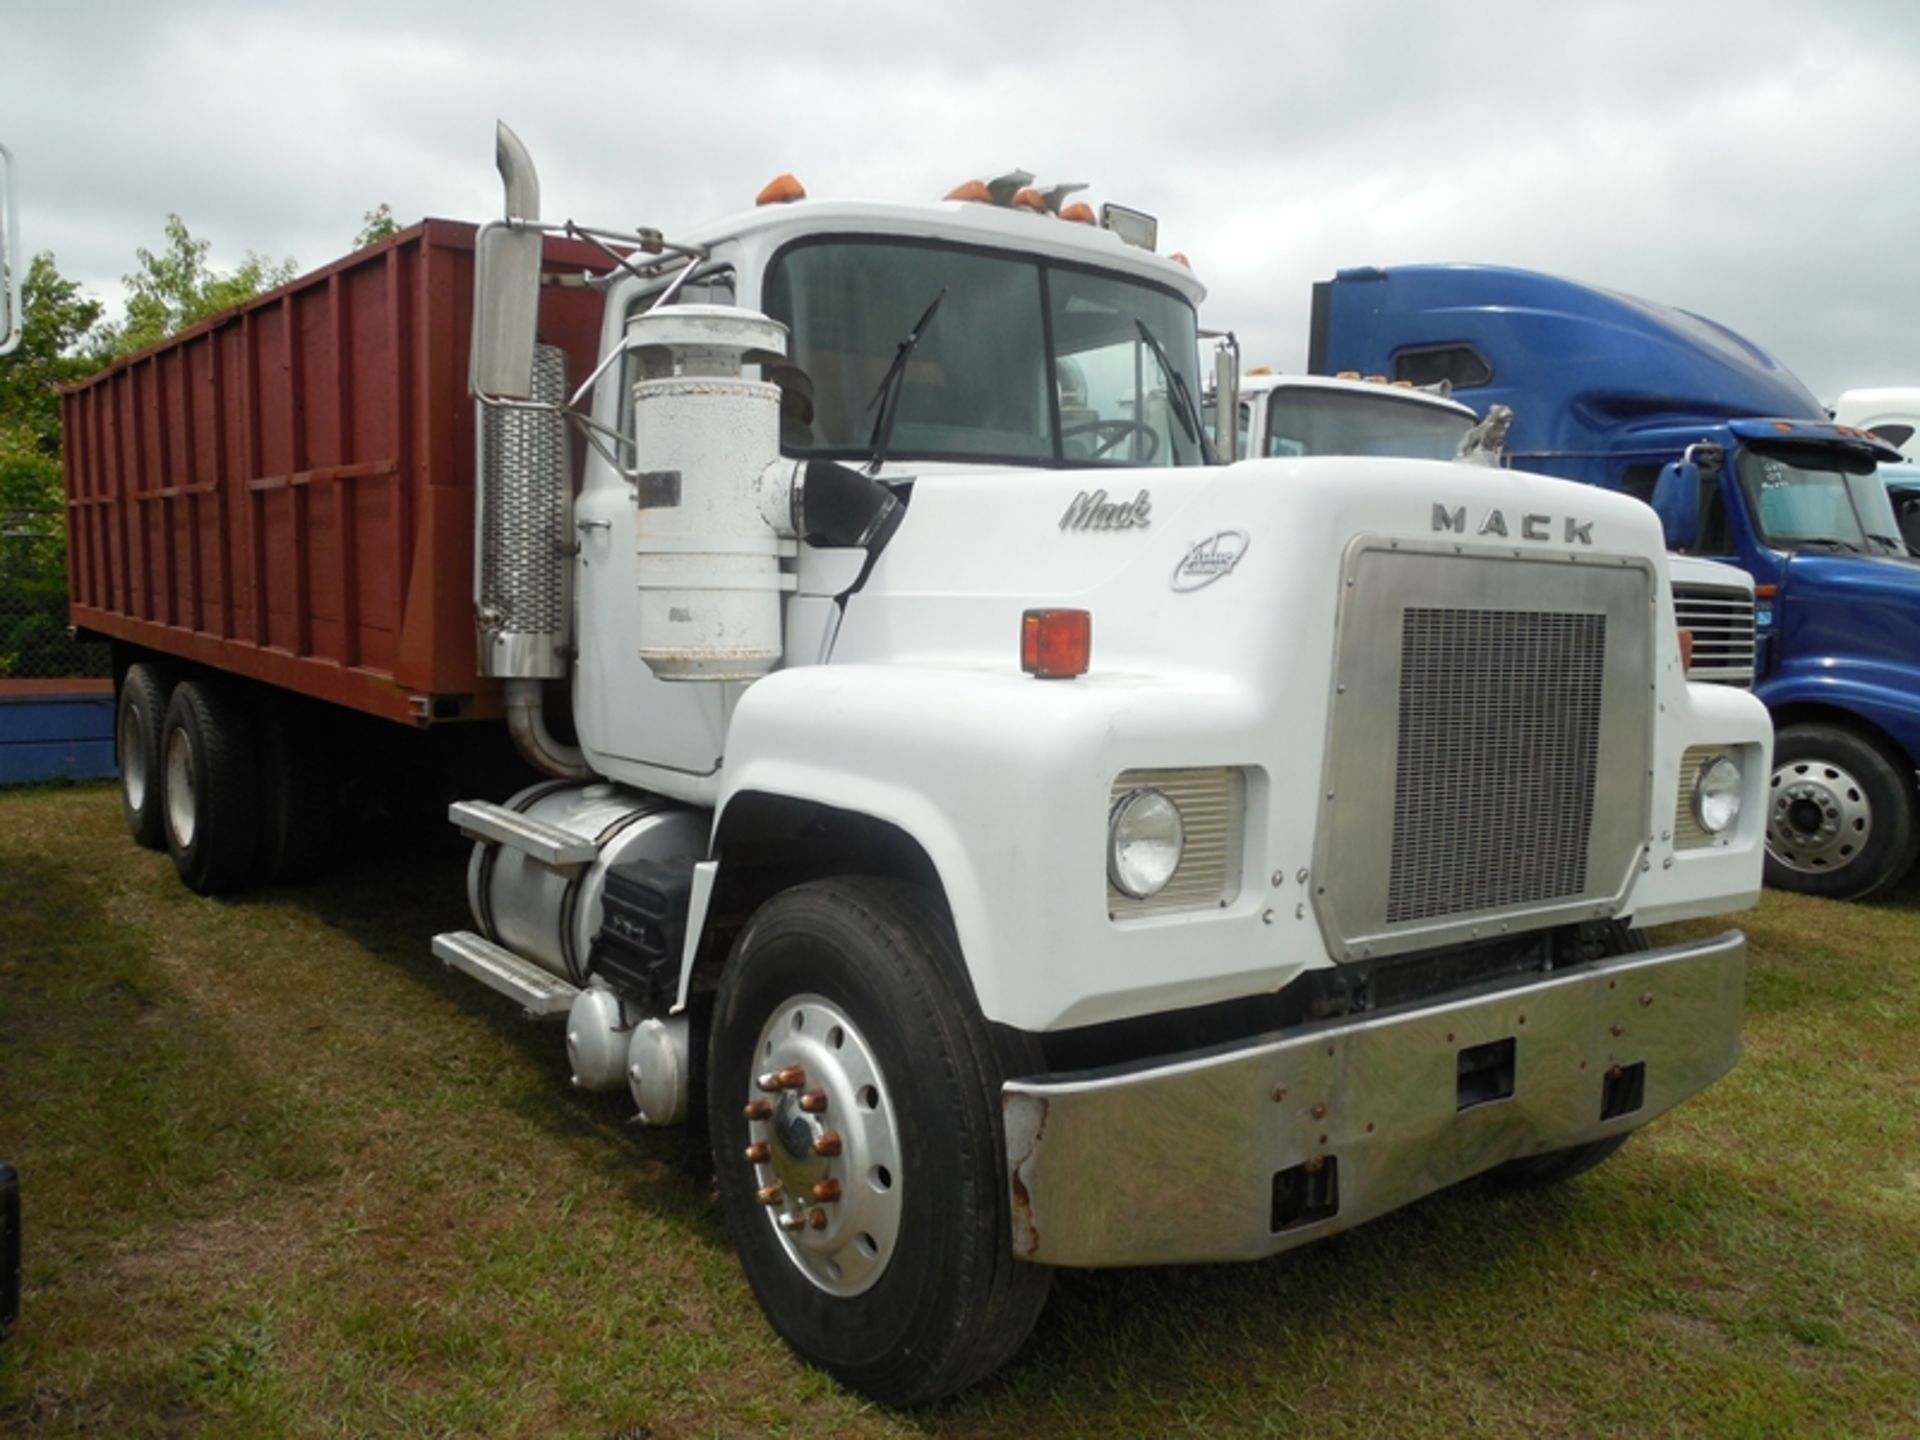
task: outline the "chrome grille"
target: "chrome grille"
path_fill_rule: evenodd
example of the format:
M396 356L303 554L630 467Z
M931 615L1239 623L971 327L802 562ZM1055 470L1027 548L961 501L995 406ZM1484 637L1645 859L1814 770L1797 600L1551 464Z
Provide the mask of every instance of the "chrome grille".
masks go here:
M1128 793L1150 787L1162 791L1180 808L1186 841L1180 864L1166 887L1146 900L1136 899L1108 885L1109 915L1117 920L1176 911L1216 908L1230 904L1239 894L1245 811L1245 773L1235 768L1129 770L1116 778L1110 792L1109 812Z
M1680 769L1673 828L1675 850L1704 847L1716 843L1717 837L1703 830L1695 816L1692 801L1694 788L1703 769L1717 759L1729 753L1726 747L1691 747L1684 752Z
M1694 584L1674 584L1673 591L1677 626L1693 633L1690 679L1751 687L1755 677L1755 608L1753 596L1743 590Z
M1649 838L1657 574L1653 562L1638 556L1507 550L1360 536L1344 554L1311 899L1334 959L1376 958L1517 929L1616 914Z
M1588 839L1593 807L1606 636L1604 614L1409 607L1404 611L1390 873L1386 917L1389 923L1524 905L1579 895L1586 889Z

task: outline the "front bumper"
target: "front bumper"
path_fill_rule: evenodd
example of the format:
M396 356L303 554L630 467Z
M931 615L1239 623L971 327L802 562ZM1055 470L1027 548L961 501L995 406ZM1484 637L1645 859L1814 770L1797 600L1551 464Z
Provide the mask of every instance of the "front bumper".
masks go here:
M1634 1130L1727 1073L1741 1054L1745 935L1731 931L1405 1010L1350 1017L1136 1068L1007 1082L1003 1091L1015 1253L1040 1264L1092 1267L1260 1258L1353 1226L1513 1158L1540 1154Z

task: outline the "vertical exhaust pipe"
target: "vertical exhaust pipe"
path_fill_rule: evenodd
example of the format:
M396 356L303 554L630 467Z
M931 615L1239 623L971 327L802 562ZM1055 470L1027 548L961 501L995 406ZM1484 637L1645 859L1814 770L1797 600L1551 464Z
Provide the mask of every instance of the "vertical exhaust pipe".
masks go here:
M490 227L483 231L476 266L474 382L477 404L479 466L476 479L474 588L479 672L504 681L509 731L522 756L545 774L581 780L592 775L579 748L557 742L545 721L543 681L566 678L570 670L572 469L563 406L568 392L562 351L535 343L543 238L537 231ZM495 159L503 182L506 219L538 222L540 188L530 153L509 127L498 124ZM485 402L487 396L530 398L534 407Z

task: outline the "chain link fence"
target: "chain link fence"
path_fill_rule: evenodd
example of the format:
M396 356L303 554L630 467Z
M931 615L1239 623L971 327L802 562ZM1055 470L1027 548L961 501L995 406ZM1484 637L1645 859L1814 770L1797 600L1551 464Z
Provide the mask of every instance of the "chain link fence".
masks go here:
M14 511L0 514L0 682L12 679L55 679L108 676L111 660L105 646L80 644L69 637L66 555L63 516L57 512Z

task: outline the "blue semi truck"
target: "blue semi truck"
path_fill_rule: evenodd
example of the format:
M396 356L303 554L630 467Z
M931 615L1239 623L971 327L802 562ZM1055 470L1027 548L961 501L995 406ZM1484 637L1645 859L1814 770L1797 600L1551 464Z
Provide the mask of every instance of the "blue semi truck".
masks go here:
M1750 573L1757 587L1755 689L1773 713L1777 736L1769 808L1767 880L1783 888L1850 900L1881 894L1907 876L1920 852L1916 773L1920 768L1920 563L1911 556L1877 466L1901 457L1871 431L1836 423L1794 374L1742 337L1702 316L1546 275L1477 264L1345 269L1314 287L1309 369L1322 375L1351 371L1424 385L1444 381L1482 416L1498 403L1514 412L1506 439L1511 465L1637 495L1659 510L1672 550L1734 564Z

